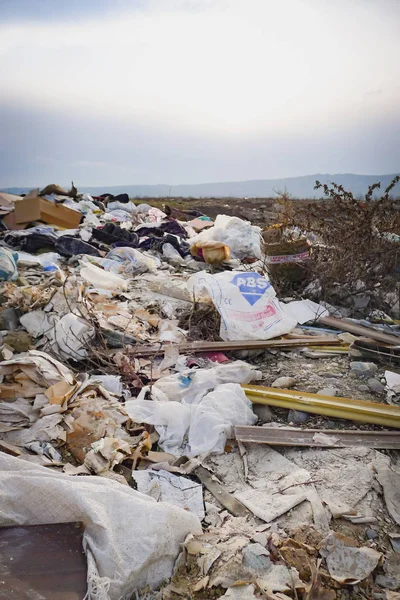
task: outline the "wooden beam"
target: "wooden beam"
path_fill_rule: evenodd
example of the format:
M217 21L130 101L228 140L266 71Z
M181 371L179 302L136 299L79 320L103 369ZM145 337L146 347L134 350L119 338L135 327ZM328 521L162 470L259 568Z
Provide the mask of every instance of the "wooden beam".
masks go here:
M365 327L345 320L328 316L319 318L317 322L327 326L332 327L347 332L349 332L357 336L368 337L387 344L395 346L400 346L400 337L380 332L374 329Z
M303 336L305 337L291 339L251 340L221 342L197 341L181 343L176 346L180 353L193 353L241 350L280 349L313 346L337 346L338 349L343 346L339 340L333 336ZM166 344L154 344L152 345L140 345L134 346L130 354L143 356L150 355L162 355L170 345Z
M396 431L388 431L380 432L361 430L356 431L348 430L297 429L286 427L275 428L251 426L239 426L235 428L235 436L236 440L246 443L254 443L283 446L338 447L363 446L376 449L400 449L400 434Z

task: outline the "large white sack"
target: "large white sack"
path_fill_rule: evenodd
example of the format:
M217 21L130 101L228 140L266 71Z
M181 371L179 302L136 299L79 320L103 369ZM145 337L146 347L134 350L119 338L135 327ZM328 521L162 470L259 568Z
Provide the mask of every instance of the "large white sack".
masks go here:
M165 503L160 503L115 481L95 476L84 476L74 477L58 473L0 452L0 526L43 524L80 521L85 524L84 547L88 555L89 574L93 572L90 559L93 554L100 577L110 579L110 586L108 596L103 588L103 593L89 596L89 600L100 599L119 600L132 595L134 591L148 585L154 589L171 576L175 559L186 536L190 533L197 535L202 532L200 521L194 514Z
M220 336L224 341L245 340L265 340L280 336L289 332L297 326L297 321L286 313L281 306L274 290L268 279L256 272L225 271L214 275L203 272L192 275L188 281L188 287L197 299L209 295L221 316Z

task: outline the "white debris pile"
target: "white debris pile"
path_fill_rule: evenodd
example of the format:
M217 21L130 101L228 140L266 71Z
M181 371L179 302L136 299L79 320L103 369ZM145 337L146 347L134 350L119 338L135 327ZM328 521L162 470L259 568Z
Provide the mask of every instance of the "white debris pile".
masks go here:
M93 196L51 185L22 197L4 196L6 228L0 240L0 527L81 521L84 525L84 548L88 563L88 600L208 598L290 600L343 600L352 597L396 599L400 585L396 567L399 553L400 499L399 441L391 427L400 427L399 326L381 315L362 320L345 319L337 308L299 297L278 299L279 281L274 289L273 267L297 262L296 254L266 257L261 229L238 217L219 214L214 222L200 211L132 202L126 194ZM372 361L389 359L390 371ZM307 260L300 266L307 269L312 257L307 241Z

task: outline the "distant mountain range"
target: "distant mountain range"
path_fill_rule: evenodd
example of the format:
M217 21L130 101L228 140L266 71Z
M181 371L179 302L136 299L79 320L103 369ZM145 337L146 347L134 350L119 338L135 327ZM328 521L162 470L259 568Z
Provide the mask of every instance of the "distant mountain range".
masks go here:
M375 175L335 174L314 174L305 176L288 178L195 184L167 185L128 185L93 187L79 187L79 182L75 182L80 192L98 195L109 192L115 195L121 193L127 193L132 197L224 197L242 198L247 197L276 197L281 190L286 189L295 198L312 198L321 196L320 190L314 190L315 180L325 183L333 182L343 185L345 189L352 192L356 197L365 195L369 185L381 181L381 190L385 189L397 174ZM25 193L33 188L11 187L0 191L16 194ZM393 195L400 195L400 182L393 190ZM44 181L43 187L49 183Z

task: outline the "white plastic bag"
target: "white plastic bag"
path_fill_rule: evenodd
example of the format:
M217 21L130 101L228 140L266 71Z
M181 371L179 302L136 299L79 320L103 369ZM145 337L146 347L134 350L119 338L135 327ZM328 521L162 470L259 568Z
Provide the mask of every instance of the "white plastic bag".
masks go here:
M251 404L238 383L246 383L261 378L262 374L243 361L238 361L207 369L193 369L159 379L151 388L152 401L143 399L150 388L143 388L137 400L130 400L125 403L125 409L132 420L138 423L145 423L154 425L160 437L159 444L162 449L175 455L195 456L204 452L222 452L228 435L232 434L232 425L252 425L257 419L251 409Z
M187 406L175 401L165 402L155 400L151 401L138 399L127 401L124 406L127 413L134 422L154 425L160 437L158 443L163 450L178 456L185 453L183 445L183 441L190 424L190 408Z
M220 453L224 451L227 439L233 437L233 425L253 425L257 420L257 416L252 412L251 404L240 385L232 383L218 385L213 392L206 394L198 405L192 407L191 422L189 433L189 455L196 456L206 452L213 452Z
M156 261L152 258L144 254L138 250L130 247L118 247L120 248L115 248L108 253L107 258L119 262L123 264L123 270L131 275L143 273L147 271L155 271L157 267Z
M127 291L128 287L128 282L122 277L111 272L107 272L100 268L92 264L88 264L81 269L80 274L82 278L96 287L101 289L118 290Z
M213 227L203 231L195 237L190 240L192 246L198 242L211 241L217 241L222 242L230 248L232 258L242 259L249 258L262 259L261 242L261 229L239 218L225 215L218 215L216 219Z
M130 201L126 203L122 203L118 201L112 201L107 204L106 212L111 212L117 210L121 210L126 212L130 214L131 215L137 212L136 206L131 202Z
M214 389L217 385L228 383L235 383L246 384L262 378L262 373L256 370L249 364L243 361L236 361L234 362L224 363L209 369L188 369L182 372L163 377L153 384L153 388L161 391L168 399L180 402L183 401L187 404L193 404L200 401L203 396L209 391Z
M166 243L163 245L162 252L164 257L172 264L178 265L179 266L186 265L185 261L181 256L174 246L173 247L171 243Z
M202 272L194 275L188 280L188 286L198 300L207 291L221 316L220 336L225 341L241 340L265 340L285 334L292 330L297 325L297 321L284 312L276 296L274 289L266 278L255 272L244 272L227 271L213 275Z

